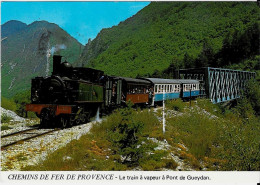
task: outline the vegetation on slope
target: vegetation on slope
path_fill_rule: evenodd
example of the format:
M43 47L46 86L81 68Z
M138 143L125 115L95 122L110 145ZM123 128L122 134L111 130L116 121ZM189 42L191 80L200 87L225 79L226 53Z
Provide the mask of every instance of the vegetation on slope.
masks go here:
M132 77L141 76L152 76L154 72L161 72L170 66L175 69L180 68L207 66L220 67L235 63L239 63L246 59L252 60L255 55L259 55L259 15L260 11L256 2L153 2L132 17L121 23L117 26L107 29L103 29L94 40L89 42L85 47L80 63L83 63L88 66L103 70L109 74Z
M248 87L248 91L245 91L243 97L229 106L217 105L212 103L205 99L198 99L197 103L193 102L191 107L186 103L179 100L167 102L166 130L165 135L162 132L162 120L161 122L162 112L160 109L155 112L151 110L134 110L130 107L116 111L105 119L102 123L94 125L90 132L82 137L78 140L74 140L65 147L57 150L52 154L48 155L47 159L38 165L26 167L25 170L123 170L129 170L137 167L143 170L161 170L164 168L175 170L180 162L173 160L172 155L176 156L192 169L199 170L222 170L259 171L260 167L259 163L260 157L259 146L260 148L260 121L259 112L260 90L259 86L251 82ZM170 146L165 148L158 145L161 140L164 144L164 138ZM172 111L173 109L181 111L181 112ZM68 155L69 159L65 159Z

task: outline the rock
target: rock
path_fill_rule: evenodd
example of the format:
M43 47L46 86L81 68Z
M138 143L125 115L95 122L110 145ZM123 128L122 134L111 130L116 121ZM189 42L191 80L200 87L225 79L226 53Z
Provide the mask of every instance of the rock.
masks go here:
M26 119L19 116L14 112L3 108L1 106L0 109L1 115L6 114L7 116L13 118L9 121L25 122Z

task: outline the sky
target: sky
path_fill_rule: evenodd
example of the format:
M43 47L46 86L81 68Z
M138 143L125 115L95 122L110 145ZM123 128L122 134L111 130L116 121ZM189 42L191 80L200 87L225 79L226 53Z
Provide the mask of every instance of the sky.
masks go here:
M44 20L58 25L85 46L89 38L94 39L101 30L103 28L108 28L118 24L123 21L135 14L151 2L1 2L1 25L11 20L17 20L25 23L30 24L35 21Z

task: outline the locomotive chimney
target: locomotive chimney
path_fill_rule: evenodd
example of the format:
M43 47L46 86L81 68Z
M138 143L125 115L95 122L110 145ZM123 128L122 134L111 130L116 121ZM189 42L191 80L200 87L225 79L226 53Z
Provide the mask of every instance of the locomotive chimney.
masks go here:
M54 55L53 58L53 70L52 75L56 75L59 74L60 70L61 58L63 57L59 55Z

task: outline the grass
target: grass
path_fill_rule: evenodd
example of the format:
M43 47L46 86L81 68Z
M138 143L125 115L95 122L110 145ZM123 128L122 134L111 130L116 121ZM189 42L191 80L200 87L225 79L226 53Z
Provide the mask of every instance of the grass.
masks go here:
M73 140L65 147L59 149L52 154L48 155L46 160L36 166L25 167L23 170L35 170L39 171L44 170L54 171L67 170L101 170L105 171L110 170L130 170L140 166L142 170L160 170L164 168L175 170L178 165L173 159L170 154L176 155L193 169L197 170L201 170L205 168L208 170L259 170L260 152L259 153L260 142L260 119L248 110L246 116L251 116L244 118L243 115L238 113L242 107L249 109L248 106L237 106L232 108L224 108L219 105L213 105L208 100L200 99L196 103L192 101L192 108L185 108L187 104L180 101L167 102L167 110L173 110L181 111L181 116L167 116L166 123L166 133L162 135L162 124L158 119L162 113L159 109L157 112L148 109L136 110L129 108L118 110L111 114L103 122L94 125L89 133L83 136L78 140ZM154 138L160 141L167 140L171 147L166 150L154 150L159 145L147 138Z
M6 130L12 129L12 127L10 127L7 125L1 125L1 131Z
M182 142L188 149L188 151L182 150L179 154L181 158L185 159L196 169L200 169L199 161L203 162L209 169L214 170L259 170L260 166L255 162L260 159L259 147L260 136L256 133L260 133L260 122L259 118L252 115L246 120L241 117L237 116L237 111L235 108L227 111L227 113L222 111L218 105L209 104L206 100L200 100L198 103L199 108L195 106L192 110L187 110L186 113L181 116L174 117L167 120L167 137L176 138L174 142ZM211 114L201 114L201 108L210 113ZM218 115L218 117L212 117L212 115Z
M169 153L163 150L154 150L157 144L146 138L150 137L154 137L162 140L161 135L157 135L156 132L149 132L152 130L157 130L160 124L154 113L148 110L142 110L135 111L135 110L126 108L126 109L116 111L105 119L102 123L94 124L90 133L83 136L78 140L73 140L65 147L59 149L52 154L47 156L47 159L37 166L27 166L21 170L53 170L57 171L68 170L101 170L105 171L110 170L130 170L136 167L141 166L145 170L158 170L162 168L168 168L175 169L177 165L172 159L168 159L167 157ZM130 140L131 142L124 143L125 140Z

